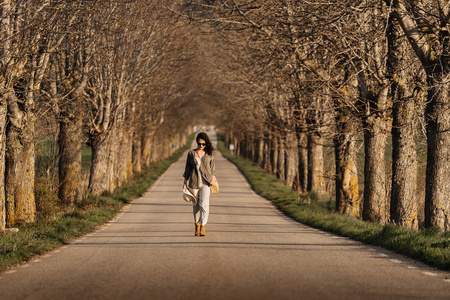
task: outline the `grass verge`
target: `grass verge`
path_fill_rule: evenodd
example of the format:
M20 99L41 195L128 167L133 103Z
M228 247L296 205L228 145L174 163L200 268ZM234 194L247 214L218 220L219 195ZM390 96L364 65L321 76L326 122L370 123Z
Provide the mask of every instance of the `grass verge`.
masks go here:
M3 232L0 237L0 272L11 266L19 264L29 260L36 255L41 255L65 244L78 237L93 231L103 224L112 219L120 210L124 205L134 199L139 197L150 187L152 183L164 173L171 164L179 159L185 150L188 150L194 137L193 133L188 140L186 146L180 149L169 158L156 163L146 171L136 177L131 181L119 188L109 195L105 194L97 197L91 196L85 199L75 207L72 207L64 213L52 219L45 220L29 225L20 227L18 232Z
M450 270L450 232L444 233L435 227L419 232L412 231L393 224L383 225L366 222L356 218L336 213L330 200L323 199L319 200L316 194L301 195L286 186L274 175L267 172L252 162L232 154L224 145L223 141L219 140L218 149L224 156L238 167L247 179L256 193L269 200L288 216L297 221L315 228L330 232L372 245L380 246L420 261L443 270Z

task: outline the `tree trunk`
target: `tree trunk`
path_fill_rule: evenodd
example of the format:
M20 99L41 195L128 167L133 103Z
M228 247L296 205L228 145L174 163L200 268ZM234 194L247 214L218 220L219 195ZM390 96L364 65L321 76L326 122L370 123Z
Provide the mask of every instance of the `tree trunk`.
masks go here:
M278 159L279 154L278 139L275 137L273 137L272 142L271 149L272 155L272 168L271 172L272 174L276 174L277 173Z
M153 148L152 146L154 138L154 134L152 130L148 129L143 135L141 144L142 149L141 160L143 161L143 165L145 168L149 168L152 162L152 152Z
M365 145L364 190L364 196L363 219L367 221L372 221L384 224L387 222L389 209L386 194L385 154L385 145L387 134L386 121L380 118L373 117L373 118L368 117L366 121L364 137Z
M34 222L36 209L35 204L34 188L35 168L34 122L33 113L29 111L22 114L22 122L10 119L6 127L6 159L5 182L6 208L6 223L9 228L18 224L25 224ZM10 111L10 115L14 114Z
M238 156L243 156L244 151L243 146L243 145L242 141L238 141L237 137L235 140L236 140L236 150L235 154Z
M228 148L229 146L232 142L232 136L230 131L228 129L225 133L224 139L225 143L225 144Z
M440 74L433 74L434 77L429 76L428 81L429 88L428 103L426 110L427 134L427 144L428 148L427 155L426 182L425 209L425 225L428 227L438 227L444 231L450 231L450 182L448 179L450 172L450 134L449 85L447 82L448 78Z
M335 152L336 174L335 182L336 188L336 210L342 214L346 214L357 217L360 217L361 213L361 201L359 195L357 165L357 148L355 136L356 130L355 125L352 120L348 121L343 121L341 118L338 128L338 136L334 139L335 147Z
M269 134L266 138L264 144L264 163L263 167L266 171L271 172L272 172L271 157L271 146L272 142L271 139L271 135Z
M298 173L298 145L296 136L295 132L289 132L286 136L286 175L285 184L290 187L292 187L295 179Z
M425 204L425 226L430 227L438 227L445 231L450 231L450 183L448 179L450 168L450 130L449 90L448 77L450 73L448 62L448 51L450 43L448 36L448 29L445 22L448 18L448 8L444 5L438 7L442 25L426 19L430 16L423 15L418 18L413 10L422 9L421 4L397 0L392 3L396 16L415 53L420 60L427 75L428 95L426 110L427 138L427 158Z
M257 161L256 154L256 142L257 142L252 136L249 140L250 150L250 157L249 157L251 161L255 162Z
M81 186L82 188L81 180L82 158L81 148L82 140L82 122L81 113L77 113L72 118L64 120L60 122L58 139L59 155L59 191L58 195L61 203L68 205L80 202L82 197Z
M417 157L416 148L418 124L418 108L414 98L405 96L406 89L403 83L408 75L406 75L403 59L408 56L406 45L407 40L401 37L404 35L394 12L389 15L388 25L386 34L388 39L387 76L391 84L391 94L393 105L392 146L393 146L392 159L392 168L390 209L391 221L405 227L418 230L417 187L418 164Z
M323 156L323 148L322 141L320 135L313 133L308 135L308 180L307 191L315 191L319 193L325 193L324 165Z
M298 142L298 152L299 162L298 169L300 189L302 192L306 192L308 188L308 137L306 133L300 131L299 130L297 134Z
M113 170L112 170L114 162L111 149L113 144L111 139L112 131L108 134L104 135L105 134L95 136L91 141L92 151L92 157L88 189L89 193L95 195L99 195L106 191L112 192L113 188L112 177Z
M239 143L240 147L239 148L239 156L241 156L247 159L248 159L248 152L247 141L244 139L246 138L245 136L243 141L242 139Z
M414 229L418 229L417 208L416 196L417 188L417 171L418 166L416 149L417 141L417 109L414 99L401 99L394 102L393 109L393 117L392 138L393 142L392 165L391 214L391 220L399 225Z
M114 155L115 160L114 165L114 172L115 176L114 181L116 187L120 186L131 178L132 178L132 172L133 168L132 159L132 139L130 135L129 129L124 120L120 120L122 121L117 121L115 138Z
M258 166L263 167L264 165L264 140L263 138L259 138L258 141L258 153L257 157L258 161L257 160Z
M235 140L235 144L234 142L235 147L234 154L238 156L241 156L241 142L237 140L239 139L235 138L234 138Z
M6 169L6 127L8 120L8 95L4 93L0 99L0 230L4 230L6 227L6 216L7 212L6 205L6 193L5 189L6 181L5 175ZM5 0L2 4L2 8L0 11L0 16L2 20L0 23L0 34L3 36L11 36L13 32L13 26L11 26L11 19L13 15L11 8L12 0ZM6 66L10 63L12 55L11 48L12 41L9 39L5 39L2 43L2 52L1 62L3 66L2 75L3 79L5 76ZM4 78L0 85L1 90L5 91L7 84Z
M5 98L1 98L0 101L0 231L4 230L6 225L6 217L5 194L5 162L6 164L5 157L6 153L5 142L7 115L7 106Z
M284 181L286 177L285 160L285 150L284 139L279 137L278 139L277 137L278 143L278 156L277 171L277 175L280 180Z
M239 154L237 155L244 157L244 158L248 158L247 153L248 153L247 150L247 144L245 140L241 140L239 143Z
M133 167L133 173L138 174L142 172L142 163L143 161L141 156L142 152L142 140L140 135L136 132L134 132L133 135L133 142L132 151L133 157L132 155Z

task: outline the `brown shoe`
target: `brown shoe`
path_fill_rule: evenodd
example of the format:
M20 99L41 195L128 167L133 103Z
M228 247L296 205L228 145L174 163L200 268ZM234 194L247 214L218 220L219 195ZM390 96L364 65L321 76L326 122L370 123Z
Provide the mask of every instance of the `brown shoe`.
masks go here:
M201 225L199 224L195 224L195 236L200 236L200 231Z
M200 228L200 236L205 236L205 229L206 225L201 225Z

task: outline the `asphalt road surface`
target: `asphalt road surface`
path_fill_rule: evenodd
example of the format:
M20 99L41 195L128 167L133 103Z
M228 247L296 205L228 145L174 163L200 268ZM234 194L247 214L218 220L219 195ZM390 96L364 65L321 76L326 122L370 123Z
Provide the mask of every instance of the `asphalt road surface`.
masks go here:
M248 184L237 168L217 153L216 164L221 193L211 197L211 211L205 237L195 237L191 204L182 201L182 174L184 170L185 156L171 166L144 196L127 205L117 218L97 231L81 238L55 251L0 274L0 299L239 299L450 299L450 273L434 270L416 262L382 249L369 246L317 230L292 221L277 211L269 202L253 193Z

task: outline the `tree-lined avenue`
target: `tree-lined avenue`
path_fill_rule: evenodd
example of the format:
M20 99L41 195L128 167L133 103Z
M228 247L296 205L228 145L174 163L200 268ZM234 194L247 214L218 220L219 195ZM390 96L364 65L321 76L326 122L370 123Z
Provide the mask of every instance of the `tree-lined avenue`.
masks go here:
M256 195L236 167L216 152L216 169L222 192L211 197L211 213L205 237L194 237L194 228L191 204L184 202L181 196L182 176L186 155L174 163L143 197L132 202L111 222L97 231L51 253L0 274L0 298L7 299L226 299L449 299L450 291L449 272L435 271L420 264L387 251L378 249L316 230L293 221L281 214L266 200Z

